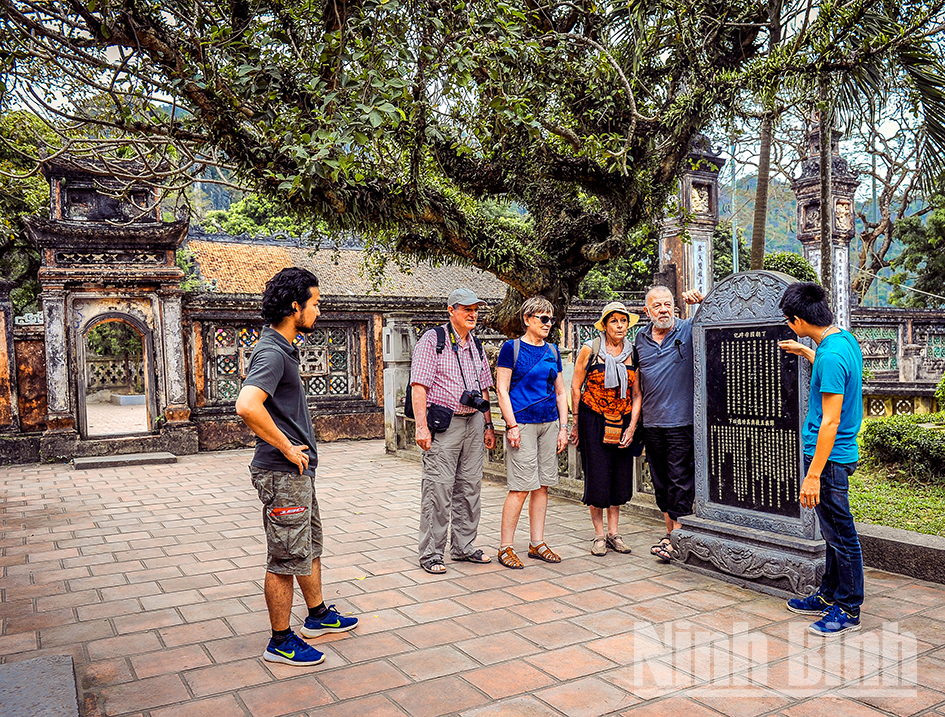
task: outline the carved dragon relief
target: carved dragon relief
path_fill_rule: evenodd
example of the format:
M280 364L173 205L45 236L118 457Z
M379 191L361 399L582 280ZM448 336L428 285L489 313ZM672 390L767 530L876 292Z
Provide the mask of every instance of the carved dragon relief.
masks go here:
M794 594L804 595L809 593L819 585L825 568L825 559L805 560L788 554L704 535L697 535L683 529L672 532L672 540L676 559L685 563L690 555L709 563L727 574L750 580L767 579L787 579Z

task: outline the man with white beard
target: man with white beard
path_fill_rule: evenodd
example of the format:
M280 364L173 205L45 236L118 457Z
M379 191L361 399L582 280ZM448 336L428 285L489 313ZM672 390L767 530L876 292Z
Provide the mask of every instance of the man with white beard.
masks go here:
M667 533L651 550L652 554L665 561L672 559L671 531L681 526L677 518L691 513L694 498L693 381L692 319L676 319L673 293L668 287L657 285L647 291L645 311L652 323L638 332L634 340L638 379L633 385L633 401L642 406L641 421L644 427L644 442L657 504L664 515ZM683 292L682 296L687 304L698 304L705 297L697 290Z

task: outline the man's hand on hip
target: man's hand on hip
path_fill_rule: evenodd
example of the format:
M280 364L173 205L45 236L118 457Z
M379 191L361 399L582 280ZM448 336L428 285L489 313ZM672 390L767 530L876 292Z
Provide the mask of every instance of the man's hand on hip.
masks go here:
M309 447L305 445L291 445L289 448L282 451L283 455L291 462L299 467L299 473L302 474L309 464L309 457L305 452Z
M427 451L431 448L432 442L432 436L427 426L423 426L417 425L415 433L415 442L423 451Z

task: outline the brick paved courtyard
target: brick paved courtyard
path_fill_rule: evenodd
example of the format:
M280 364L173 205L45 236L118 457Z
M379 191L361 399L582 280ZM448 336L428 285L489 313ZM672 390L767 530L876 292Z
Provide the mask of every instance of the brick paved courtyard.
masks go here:
M565 559L559 566L528 561L525 571L452 562L445 577L428 576L415 563L420 466L386 456L381 441L326 444L320 448L319 497L326 529L325 600L362 619L357 631L314 641L328 658L319 668L300 669L263 662L268 625L262 593L264 550L258 503L247 478L248 451L199 454L174 465L80 472L63 465L0 467L0 660L7 662L48 654L72 654L76 662L83 714L133 717L401 716L527 717L616 715L688 717L945 715L945 586L869 570L862 631L830 643L806 634L807 620L783 610L783 602L658 563L647 549L661 533L658 524L625 517L622 532L635 553L594 559L587 552L592 531L584 506L556 498L550 501L547 540ZM479 545L495 555L503 486L485 485ZM522 553L528 536L524 515L516 545Z

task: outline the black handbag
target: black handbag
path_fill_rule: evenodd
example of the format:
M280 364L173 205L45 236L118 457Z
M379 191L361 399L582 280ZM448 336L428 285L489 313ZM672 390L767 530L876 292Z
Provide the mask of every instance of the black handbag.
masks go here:
M453 411L446 407L435 404L430 404L427 409L427 425L431 434L444 432L449 428L453 415Z

